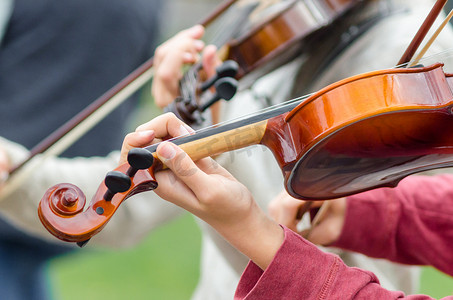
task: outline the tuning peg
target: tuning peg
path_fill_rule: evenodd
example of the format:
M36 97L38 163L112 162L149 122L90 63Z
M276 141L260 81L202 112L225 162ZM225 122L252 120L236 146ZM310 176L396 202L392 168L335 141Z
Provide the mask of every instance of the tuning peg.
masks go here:
M239 65L234 61L232 60L228 60L224 62L221 65L216 68L216 74L201 84L200 89L203 92L210 88L215 82L221 78L230 77L235 77L238 71L239 67Z
M205 102L204 104L200 105L199 109L202 113L204 111L213 104L220 99L229 100L234 96L237 90L238 86L238 82L236 79L229 77L225 77L227 78L222 78L215 82L215 89L216 91L212 98Z
M154 157L151 152L143 148L134 148L129 151L127 159L131 167L127 170L126 174L130 177L134 176L138 170L143 169L147 169L152 166L154 161Z
M115 194L127 191L131 186L131 181L128 175L122 173L118 171L112 171L108 172L105 178L104 182L108 189L104 195L104 200L109 201L110 201Z
M198 111L198 106L195 101L189 102L184 101L181 97L178 97L163 110L166 112L171 112L175 114L180 120L184 121L187 125L198 124L202 124L203 119Z

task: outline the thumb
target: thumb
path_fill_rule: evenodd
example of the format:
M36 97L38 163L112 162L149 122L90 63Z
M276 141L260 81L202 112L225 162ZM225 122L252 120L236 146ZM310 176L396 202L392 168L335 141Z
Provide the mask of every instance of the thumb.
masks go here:
M158 157L175 175L179 179L184 183L197 195L201 190L205 189L209 182L210 178L206 173L201 170L183 150L172 143L168 142L162 142L157 148L156 153Z

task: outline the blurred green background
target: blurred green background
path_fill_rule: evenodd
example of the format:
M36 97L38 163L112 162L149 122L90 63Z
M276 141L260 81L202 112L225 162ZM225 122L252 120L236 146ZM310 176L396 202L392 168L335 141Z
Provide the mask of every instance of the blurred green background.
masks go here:
M192 217L188 214L156 230L144 241L134 249L120 250L93 250L88 247L69 255L53 260L48 268L54 299L63 300L92 300L106 299L113 300L132 299L136 300L147 299L189 299L197 282L199 274L199 255L201 238L199 230Z

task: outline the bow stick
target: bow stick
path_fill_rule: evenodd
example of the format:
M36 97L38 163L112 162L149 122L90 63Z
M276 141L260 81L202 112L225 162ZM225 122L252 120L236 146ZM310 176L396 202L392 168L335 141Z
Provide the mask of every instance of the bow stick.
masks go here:
M424 21L414 37L406 50L401 58L397 64L398 65L404 64L409 62L412 58L415 53L428 32L437 17L440 13L442 9L446 4L447 0L437 0L430 12Z
M41 142L30 150L28 157L19 164L10 169L8 178L1 190L0 197L0 201L9 195L27 178L29 173L41 165L46 158L59 155L99 122L112 111L150 80L153 78L153 57L141 65L121 81L97 99L90 105L48 136ZM219 5L211 14L199 23L203 26L207 26L221 14L238 0L228 0Z
M448 23L453 16L453 8L450 12L439 27L438 27L436 31L429 40L416 57L408 63L408 67L414 66L414 65L418 64L418 63L426 53L426 52L438 36L443 29Z

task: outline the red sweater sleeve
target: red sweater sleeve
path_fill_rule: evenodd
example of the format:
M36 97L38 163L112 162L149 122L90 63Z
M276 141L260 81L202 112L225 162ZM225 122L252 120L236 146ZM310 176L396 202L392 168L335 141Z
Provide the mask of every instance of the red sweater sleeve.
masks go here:
M258 300L291 299L340 299L344 300L351 299L397 299L424 300L433 298L422 295L414 295L406 297L402 292L389 291L381 287L378 280L373 273L356 268L346 266L338 256L323 252L315 246L285 227L285 240L268 268L264 271L252 262L249 263L241 278L235 294L235 299ZM453 297L447 297L446 299L453 300Z
M433 177L415 176L407 178L400 183L396 189L384 188L349 197L344 228L340 238L334 246L363 253L370 256L384 258L403 263L432 265L449 274L453 274L453 189L453 174ZM389 291L381 287L377 278L370 272L346 266L337 256L320 251L317 247L302 238L297 234L285 228L285 241L266 270L262 270L251 261L241 277L234 299L403 299L433 299L428 296L420 295L405 296L402 292ZM444 299L453 300L453 295Z
M415 265L430 265L453 276L453 175L441 175L439 176L412 176L405 179L395 188L383 188L348 197L345 224L339 240L333 245L341 248L359 252L372 257L383 258L401 263Z

